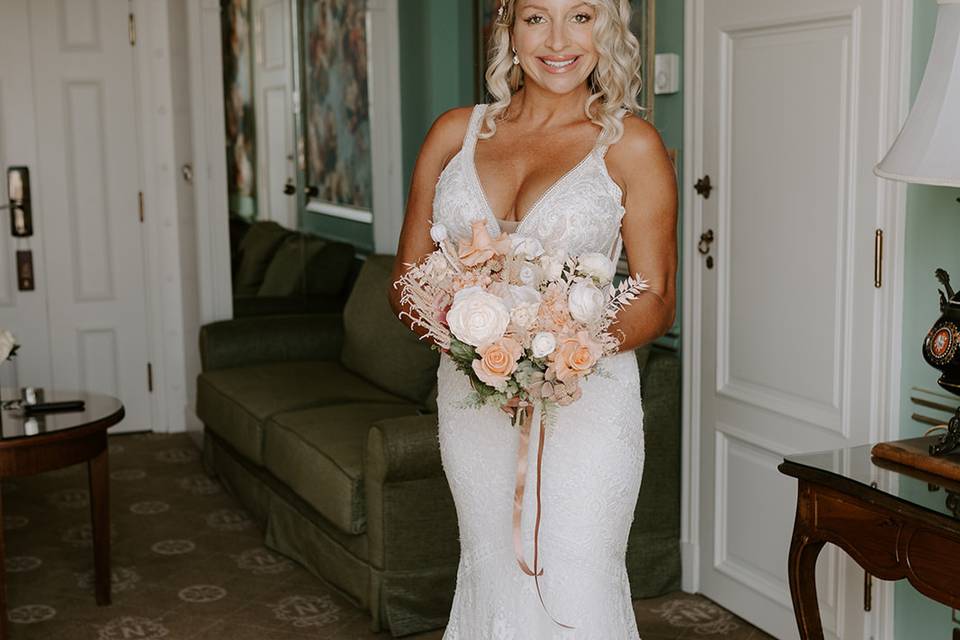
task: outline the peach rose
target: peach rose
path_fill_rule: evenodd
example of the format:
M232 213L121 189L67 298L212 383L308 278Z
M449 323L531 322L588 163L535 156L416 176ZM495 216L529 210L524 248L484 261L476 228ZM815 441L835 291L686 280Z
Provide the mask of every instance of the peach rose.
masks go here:
M472 366L479 379L483 382L498 389L502 390L508 380L516 369L516 365L523 353L522 345L511 337L504 337L484 345L476 350L480 358L473 361Z
M495 239L490 236L486 227L486 222L483 218L472 222L472 239L468 241L460 240L458 244L458 256L462 264L469 267L479 266L488 261L496 255L506 255L511 247L511 241L508 233L502 233Z
M602 345L594 340L586 331L579 331L575 336L562 339L556 348L554 360L556 368L556 378L562 382L566 382L572 378L588 374L603 354Z

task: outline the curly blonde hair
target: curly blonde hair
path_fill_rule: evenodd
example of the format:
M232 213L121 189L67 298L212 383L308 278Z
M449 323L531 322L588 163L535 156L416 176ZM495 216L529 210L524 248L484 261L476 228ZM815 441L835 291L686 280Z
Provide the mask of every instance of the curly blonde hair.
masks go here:
M644 110L637 99L642 85L640 43L629 27L631 8L628 0L586 0L597 9L593 33L599 59L587 82L592 92L585 104L585 117L602 128L598 143L613 144L623 136L623 124L617 113L623 108L627 113L641 114ZM496 131L496 121L505 113L511 102L513 94L523 86L524 74L521 67L512 63L511 33L515 24L517 0L504 0L502 16L494 23L489 45L489 59L485 75L486 84L494 102L487 108L479 136L484 139L492 137Z

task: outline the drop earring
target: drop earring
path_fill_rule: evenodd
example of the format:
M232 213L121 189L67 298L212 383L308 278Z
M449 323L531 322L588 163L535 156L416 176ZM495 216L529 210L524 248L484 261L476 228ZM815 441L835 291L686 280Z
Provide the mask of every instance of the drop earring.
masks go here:
M514 54L512 62L513 62L513 65L518 65L520 61L515 48L513 48L513 52Z

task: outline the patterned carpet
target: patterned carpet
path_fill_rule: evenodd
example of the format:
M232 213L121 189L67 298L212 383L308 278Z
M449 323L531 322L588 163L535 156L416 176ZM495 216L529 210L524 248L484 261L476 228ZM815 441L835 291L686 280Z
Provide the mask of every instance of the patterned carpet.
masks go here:
M94 604L92 558L86 467L81 465L37 476L5 481L3 491L9 627L11 639L182 640L292 640L297 638L359 640L391 637L369 632L369 617L312 574L262 545L262 534L236 501L202 471L199 453L187 435L137 434L111 438L111 502L113 553L113 605L99 608ZM635 601L639 629L644 640L704 639L758 640L770 637L702 597L677 592L657 599ZM442 630L409 637L413 640L440 640Z

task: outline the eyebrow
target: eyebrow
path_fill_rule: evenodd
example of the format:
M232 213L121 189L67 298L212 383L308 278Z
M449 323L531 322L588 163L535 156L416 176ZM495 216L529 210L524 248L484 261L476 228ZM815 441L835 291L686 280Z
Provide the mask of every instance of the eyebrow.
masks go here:
M549 11L545 7L538 5L529 4L522 7L521 10L526 9L537 9L543 11ZM587 2L580 2L571 9L575 9L585 5L585 6L592 7L593 5Z

